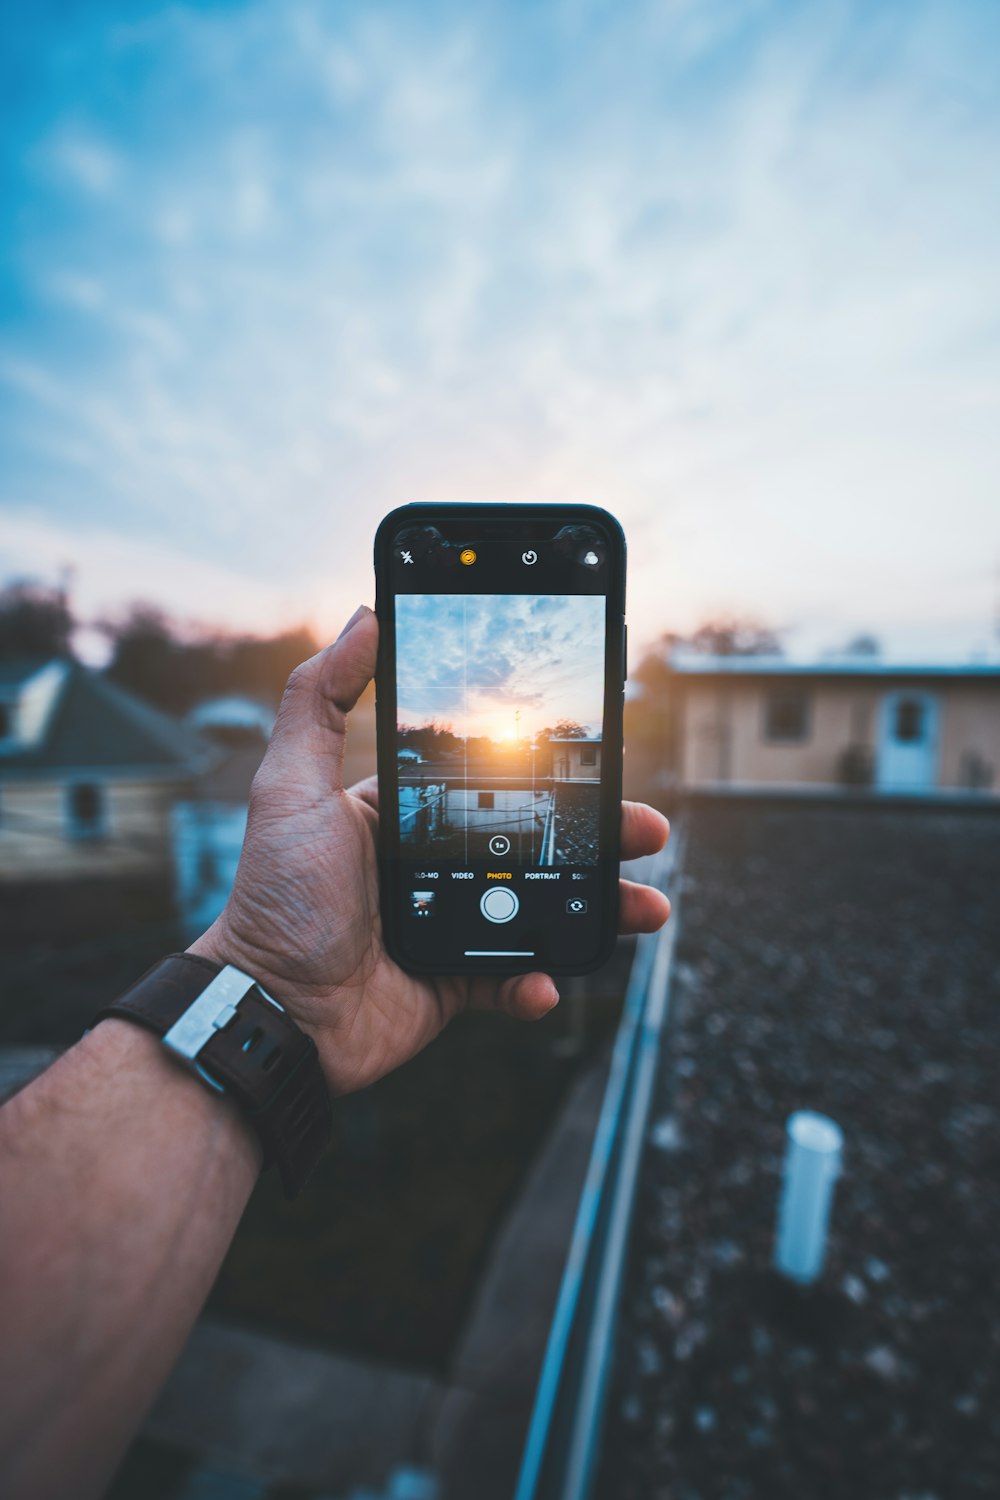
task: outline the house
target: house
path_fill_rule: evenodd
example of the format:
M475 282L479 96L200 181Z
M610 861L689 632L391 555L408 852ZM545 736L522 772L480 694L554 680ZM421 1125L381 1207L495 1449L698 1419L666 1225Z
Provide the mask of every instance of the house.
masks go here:
M188 715L188 721L217 752L178 796L171 814L175 885L175 902L184 939L189 942L210 926L222 910L234 880L246 829L251 783L265 751L274 721L274 713L254 699L231 696L202 702ZM375 732L373 688L368 689L351 715L345 749L344 774L347 787L375 772Z
M670 781L688 790L812 792L852 789L890 796L988 800L1000 798L1000 664L976 663L963 666L895 665L871 659L839 659L804 664L768 657L708 657L672 653L656 690L664 699L660 756L670 767Z
M49 881L75 891L93 879L107 880L105 904L117 909L115 877L129 884L152 879L169 888L186 937L194 937L215 919L228 896L244 835L251 782L267 744L274 713L253 699L227 697L200 704L183 724L173 720L98 674L68 660L0 662L0 883L24 886L29 905L37 904L29 892ZM351 718L344 768L348 786L375 771L374 695L369 687Z
M598 737L562 738L552 737L548 742L552 752L552 775L554 780L600 781L602 740Z
M171 806L180 787L201 771L207 751L199 736L115 685L105 677L69 660L0 662L0 883L162 875L169 871L171 859Z
M254 699L234 695L203 700L188 714L186 722L198 730L201 738L215 747L215 754L177 797L171 813L175 903L183 940L189 942L207 929L221 913L232 887L244 839L252 781L266 749L274 720L274 712Z
M493 847L491 840L501 834L509 850L513 842L520 858L541 847L546 834L552 802L551 780L547 777L534 778L527 767L512 775L509 767L490 759L474 758L467 761L440 760L400 765L399 792L400 837L403 843L434 847L441 856L485 855Z
M175 882L175 901L183 939L189 942L206 930L222 912L235 876L246 828L250 788L264 748L252 746L232 749L194 781L173 807L171 819Z
M445 858L476 858L513 852L516 858L540 864L590 862L596 849L600 798L601 741L597 738L554 738L541 744L456 760L439 760L400 766L399 787L400 841Z

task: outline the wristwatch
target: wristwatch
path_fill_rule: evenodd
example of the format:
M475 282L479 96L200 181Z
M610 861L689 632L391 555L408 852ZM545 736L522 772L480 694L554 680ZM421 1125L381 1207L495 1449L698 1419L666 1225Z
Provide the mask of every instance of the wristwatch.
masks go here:
M291 1020L284 1008L251 977L233 966L221 967L195 954L172 954L160 960L117 1000L100 1011L92 1024L111 1016L137 1023L160 1037L165 1048L200 1077L209 1087L234 1099L257 1134L264 1151L264 1166L277 1165L287 1197L295 1197L331 1138L331 1102L314 1042Z

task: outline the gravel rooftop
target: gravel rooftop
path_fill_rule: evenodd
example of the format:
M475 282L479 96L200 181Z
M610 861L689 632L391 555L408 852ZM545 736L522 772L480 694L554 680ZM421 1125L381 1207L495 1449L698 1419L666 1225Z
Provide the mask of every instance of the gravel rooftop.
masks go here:
M642 1171L598 1494L604 1500L949 1500L1000 1495L1000 821L996 814L705 803L692 812L671 1023ZM845 1130L844 1173L836 1190L826 1272L814 1292L793 1291L770 1271L786 1117L801 1106L831 1114Z
M598 786L563 783L556 787L556 864L589 863L595 859L598 846L600 803Z

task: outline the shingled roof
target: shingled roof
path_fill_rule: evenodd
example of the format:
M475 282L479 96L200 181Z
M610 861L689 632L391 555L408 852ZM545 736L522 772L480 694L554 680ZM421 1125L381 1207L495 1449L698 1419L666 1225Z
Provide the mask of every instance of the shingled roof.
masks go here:
M0 755L0 779L81 770L175 776L179 778L196 774L212 753L196 732L155 709L100 675L74 662L66 662L64 676L40 736L32 745Z

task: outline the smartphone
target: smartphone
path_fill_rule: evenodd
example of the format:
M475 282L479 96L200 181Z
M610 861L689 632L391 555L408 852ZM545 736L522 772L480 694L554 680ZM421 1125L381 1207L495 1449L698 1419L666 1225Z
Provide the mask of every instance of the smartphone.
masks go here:
M540 969L555 974L581 974L599 967L610 955L617 935L625 636L625 541L612 515L598 507L511 504L406 505L384 518L375 540L376 607L381 633L377 678L380 862L384 939L389 953L405 969L416 974L506 974Z

